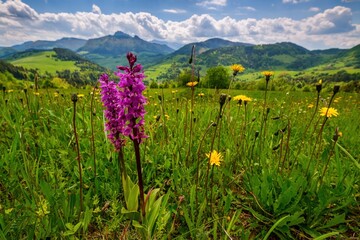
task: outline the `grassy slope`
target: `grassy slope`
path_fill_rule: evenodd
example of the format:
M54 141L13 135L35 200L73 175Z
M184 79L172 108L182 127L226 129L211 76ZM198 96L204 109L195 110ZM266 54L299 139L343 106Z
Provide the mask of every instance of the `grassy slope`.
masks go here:
M61 61L56 59L51 56L56 54L55 53L54 51L46 51L44 52L35 53L34 55L23 58L18 59L11 61L12 64L16 66L23 66L24 68L33 69L38 69L40 73L45 73L45 71L50 72L48 73L55 74L57 70L58 71L62 71L67 69L71 71L80 70L79 68L75 66L75 62L73 61Z

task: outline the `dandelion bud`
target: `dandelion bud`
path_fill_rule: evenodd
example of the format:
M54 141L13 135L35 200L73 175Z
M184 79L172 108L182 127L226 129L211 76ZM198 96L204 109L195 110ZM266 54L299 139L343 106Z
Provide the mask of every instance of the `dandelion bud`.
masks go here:
M19 99L22 104L23 104L23 99L21 98Z
M340 86L339 85L335 85L333 89L333 93L334 95L339 92L340 88Z
M71 101L75 103L77 102L78 98L78 97L76 93L73 93L71 96Z
M156 121L157 123L160 119L160 115L157 115L156 117Z
M238 103L241 107L242 103L242 99L239 99L238 102Z
M255 139L257 139L259 135L259 131L256 131L255 134Z
M248 102L245 100L244 103L245 107L246 106Z
M219 102L220 104L220 110L222 108L226 101L227 97L227 95L226 94L222 94L221 93Z
M8 99L5 100L6 106L8 103Z
M177 115L179 113L179 109L177 107L176 111Z
M158 95L158 98L161 103L162 101L162 96L160 95Z
M339 132L339 128L338 127L335 129L335 133L333 137L333 139L336 143L338 140L338 138L342 136L342 132Z
M193 122L195 123L196 122L196 118L193 118Z
M322 89L322 84L320 83L321 84L316 84L316 89L319 94Z

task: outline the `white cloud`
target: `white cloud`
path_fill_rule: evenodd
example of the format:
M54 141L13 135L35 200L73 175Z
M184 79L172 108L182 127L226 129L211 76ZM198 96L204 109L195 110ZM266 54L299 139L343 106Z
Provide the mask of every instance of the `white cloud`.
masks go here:
M97 5L93 4L92 7L92 12L96 14L101 14L101 10Z
M207 1L203 1L196 3L196 5L204 7L213 8L217 7L221 7L226 6L227 2L227 0L205 0Z
M186 13L186 10L180 9L164 9L163 12L171 13L176 14Z
M310 34L323 34L344 33L349 32L355 29L355 26L351 22L352 18L352 14L351 9L341 6L337 6L332 9L326 9L323 13L319 13L313 16L308 18L303 21L306 26L306 32Z
M295 4L303 2L307 2L310 0L284 0L281 2L286 3L291 3Z
M239 8L244 9L248 11L255 11L257 10L253 7L249 6L244 6L246 7L241 7Z
M319 12L320 10L320 8L316 7L313 7L309 8L309 11L312 12Z
M155 39L169 42L186 43L205 40L209 38L218 37L230 40L257 44L290 41L311 49L316 48L326 48L333 47L348 48L360 43L360 24L351 24L352 14L351 9L339 6L318 13L310 17L299 20L288 18L271 18L255 19L251 18L238 20L228 16L221 19L216 19L209 14L195 15L182 21L165 21L149 13L144 12L134 13L130 12L122 13L105 14L94 4L91 12L61 13L38 13L29 6L18 0L13 0L4 2L0 1L0 46L9 46L31 40L55 40L63 37L94 38L115 33L117 31L122 31L131 35L136 35L146 40L151 40Z

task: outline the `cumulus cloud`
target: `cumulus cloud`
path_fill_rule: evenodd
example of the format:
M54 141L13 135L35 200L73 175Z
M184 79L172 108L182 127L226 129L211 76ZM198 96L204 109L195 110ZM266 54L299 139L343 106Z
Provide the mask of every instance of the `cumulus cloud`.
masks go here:
M228 16L221 19L216 19L209 14L195 15L181 21L165 21L149 13L144 12L132 13L133 12L104 14L98 6L94 5L91 12L62 13L38 13L29 6L19 0L10 0L0 3L0 46L9 46L31 40L55 40L64 37L74 37L86 39L100 37L122 31L131 35L136 35L146 40L159 40L184 44L199 41L203 41L209 38L218 37L230 40L258 44L290 41L311 49L334 47L348 48L360 43L360 24L351 24L352 14L351 9L339 6L318 13L310 17L299 20L288 18L268 18L258 19L250 18L238 20Z
M306 32L310 34L323 34L342 33L349 32L355 29L355 27L352 23L352 14L351 9L341 6L337 6L332 9L328 9L323 12L316 15L305 20L306 26Z

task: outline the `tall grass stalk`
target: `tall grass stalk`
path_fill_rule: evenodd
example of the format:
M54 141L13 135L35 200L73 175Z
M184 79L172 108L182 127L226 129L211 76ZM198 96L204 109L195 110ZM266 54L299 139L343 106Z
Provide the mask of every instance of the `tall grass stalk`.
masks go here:
M76 149L77 155L77 159L79 175L79 181L80 187L79 185L80 202L80 206L79 217L80 219L80 216L83 211L83 184L82 173L81 160L80 149L77 131L76 126L76 104L78 100L77 94L72 94L71 99L73 103L73 110L74 108L73 115L73 128L74 132Z

